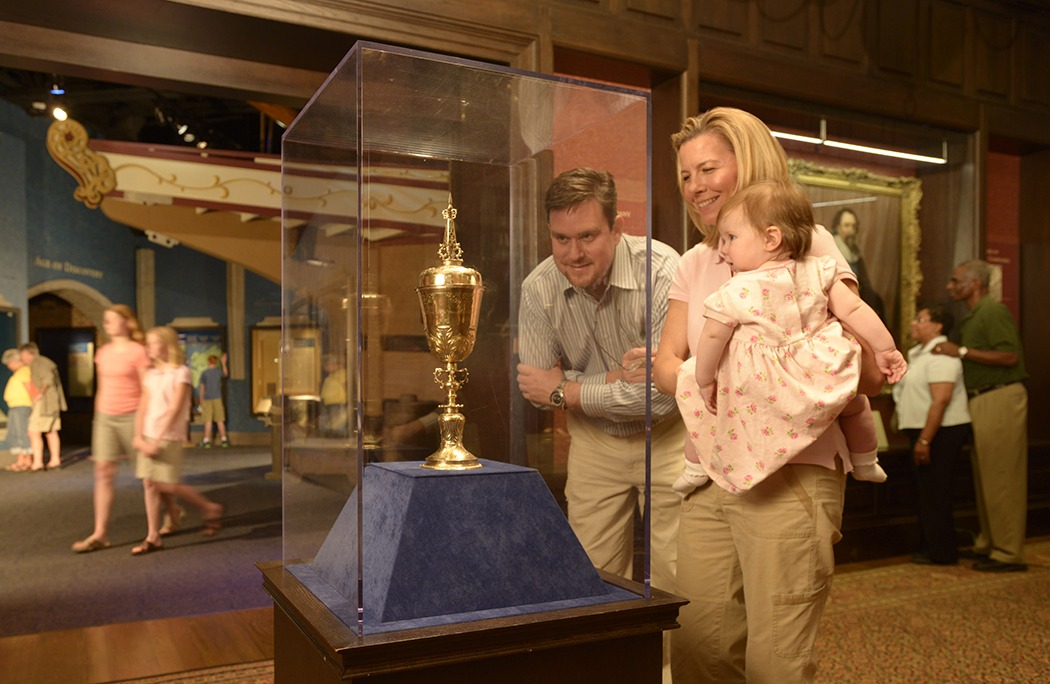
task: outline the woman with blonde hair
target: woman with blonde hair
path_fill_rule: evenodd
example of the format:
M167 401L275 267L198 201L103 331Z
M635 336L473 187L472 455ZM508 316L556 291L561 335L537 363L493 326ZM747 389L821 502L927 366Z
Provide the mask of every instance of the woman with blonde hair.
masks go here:
M191 504L200 510L204 521L203 535L212 537L221 527L222 505L209 500L194 488L181 482L183 466L183 439L188 427L191 390L191 377L175 330L167 326L151 328L146 335L146 350L153 364L144 376L142 400L135 420L134 446L139 452L135 475L143 481L148 530L145 540L131 549L132 555L143 555L163 548L161 537L161 496L171 495Z
M140 324L133 310L125 304L116 304L107 308L103 315L103 329L109 340L99 348L95 355L97 385L92 428L92 457L94 464L94 530L89 536L74 543L71 549L77 553L86 553L109 547L108 528L115 495L114 483L118 470L119 461L134 456L135 452L133 445L135 418L141 398L143 376L150 363L143 343L144 337ZM184 512L168 497L168 514L176 524Z
M672 632L672 668L676 682L812 681L816 668L813 645L834 569L833 544L839 540L848 452L841 430L835 423L803 451L741 497L731 493L711 479L685 495L681 508L676 593L690 601L679 613L681 628ZM688 212L704 240L683 255L669 295L669 305L653 369L653 377L660 391L674 395L679 367L696 352L704 320L705 300L733 276L731 266L718 251L719 234L715 227L720 210L736 192L758 181L789 182L786 154L761 120L739 109L719 107L687 120L671 140L677 153L678 183ZM826 230L817 226L808 255L833 257L840 278L855 289L857 281ZM884 378L869 355L862 364L861 392L870 393L880 388ZM688 440L685 455L693 465L701 461Z

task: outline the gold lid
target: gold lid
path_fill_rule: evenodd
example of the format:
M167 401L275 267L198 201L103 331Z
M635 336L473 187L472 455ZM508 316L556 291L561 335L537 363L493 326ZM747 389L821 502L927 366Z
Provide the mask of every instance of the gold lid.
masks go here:
M441 261L440 265L426 269L420 275L420 288L435 287L482 287L482 278L479 272L472 268L462 265L462 249L456 237L455 219L458 212L453 206L452 197L450 192L447 208L441 212L446 221L443 240L438 250L438 256Z

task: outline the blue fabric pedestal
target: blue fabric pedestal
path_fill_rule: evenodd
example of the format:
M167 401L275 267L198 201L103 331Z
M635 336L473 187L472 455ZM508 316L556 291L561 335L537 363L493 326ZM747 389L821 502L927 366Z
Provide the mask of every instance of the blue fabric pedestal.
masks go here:
M451 472L422 469L419 462L371 464L365 468L363 485L352 494L313 562L286 567L349 627L357 624L358 495L363 491L362 525L363 549L362 583L365 631L371 633L633 599L638 595L602 582L539 473L533 469L485 460L481 469Z

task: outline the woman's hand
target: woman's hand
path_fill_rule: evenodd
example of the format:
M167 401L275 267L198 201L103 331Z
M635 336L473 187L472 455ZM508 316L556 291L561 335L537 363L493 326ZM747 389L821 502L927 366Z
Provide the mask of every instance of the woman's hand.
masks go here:
M913 459L916 466L928 465L931 463L930 452L930 445L917 440L913 449Z

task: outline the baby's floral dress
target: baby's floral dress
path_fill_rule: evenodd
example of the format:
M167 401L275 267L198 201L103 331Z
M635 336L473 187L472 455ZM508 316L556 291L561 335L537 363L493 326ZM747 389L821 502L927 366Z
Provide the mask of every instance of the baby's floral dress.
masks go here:
M716 375L717 416L710 413L702 401L695 378L695 359L691 358L679 367L676 397L685 425L706 472L723 488L742 495L805 449L833 423L847 403L856 396L859 374L859 347L828 310L827 292L838 277L836 263L830 257L807 257L737 274L705 300L706 317L734 327Z

